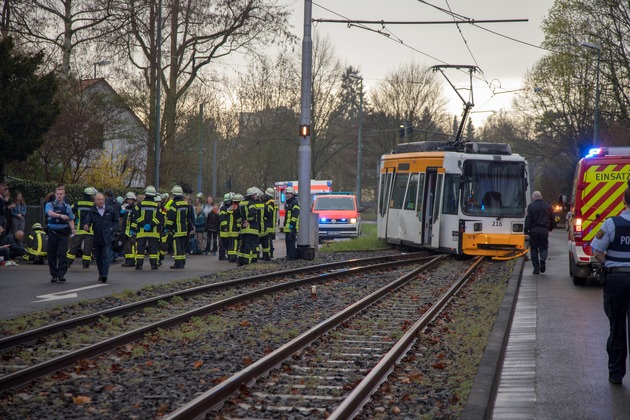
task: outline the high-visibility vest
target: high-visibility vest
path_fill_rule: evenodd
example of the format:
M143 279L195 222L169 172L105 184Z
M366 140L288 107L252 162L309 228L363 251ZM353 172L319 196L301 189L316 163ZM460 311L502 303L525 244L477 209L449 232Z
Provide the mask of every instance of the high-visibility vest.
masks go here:
M90 209L93 207L94 203L93 201L82 200L75 203L71 206L72 210L75 215L75 230L77 234L86 234L93 235L93 230L91 226L88 232L83 230L85 220Z
M241 220L241 234L250 234L258 236L259 234L259 212L256 206L256 202L249 197L248 199L246 196L246 199L240 202L239 209ZM247 226L245 226L245 222L248 222Z
M191 230L190 221L191 223L190 207L189 203L182 199L173 202L167 212L166 221L165 225L168 230L173 233L172 237L179 237L188 236L188 232Z
M273 199L269 199L265 204L265 210L266 214L265 221L265 226L267 233L275 233L276 227L277 208Z
M298 232L299 216L300 212L300 208L299 203L297 197L293 197L292 199L286 201L285 206L285 211L284 232L292 232L290 231ZM289 226L293 226L293 229L289 229Z
M136 231L138 237L151 237L160 238L160 225L163 223L162 214L160 210L160 203L150 200L144 200L134 207L134 217L132 223L132 230ZM147 231L144 229L146 225L149 225L149 230Z

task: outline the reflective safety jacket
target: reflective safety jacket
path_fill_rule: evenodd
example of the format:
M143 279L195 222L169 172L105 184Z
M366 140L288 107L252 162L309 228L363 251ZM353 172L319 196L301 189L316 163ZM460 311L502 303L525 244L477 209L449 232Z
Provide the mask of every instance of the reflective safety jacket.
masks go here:
M241 231L241 218L239 209L239 205L233 202L228 208L226 212L227 216L227 227L228 225L227 237L231 237L235 238L238 237Z
M225 201L222 205L219 211L219 227L220 237L228 237L228 210L231 205L229 201Z
M163 224L163 217L160 206L160 203L146 199L135 205L131 226L132 230L137 233L137 237L152 237L159 238L161 225Z
M173 237L186 237L190 231L194 229L194 221L191 207L189 203L181 198L174 200L167 210L165 226L167 231L172 234Z
M123 234L129 237L131 236L130 232L131 232L132 221L134 212L134 204L127 204L126 207L121 207L120 215L122 227Z
M265 202L265 221L264 219L265 228L268 234L272 234L275 233L276 227L277 208L273 199L270 198L269 200Z
M285 206L284 232L298 232L299 219L300 209L298 198L294 196L294 197L286 201Z
M84 231L83 229L85 221L87 214L90 210L94 204L94 201L82 200L75 203L71 206L73 212L75 216L75 224L76 234L84 234L93 235L93 230L91 226L88 231Z
M259 229L260 225L259 212L256 206L256 202L252 198L251 196L247 196L244 200L240 202L239 209L241 221L241 233L244 234L259 235Z
M28 237L26 243L26 249L29 254L37 256L47 256L47 238L46 233L42 230L36 228Z
M264 236L268 235L266 228L266 217L268 216L266 210L266 205L264 201L255 201L255 206L258 212L259 224L259 236Z

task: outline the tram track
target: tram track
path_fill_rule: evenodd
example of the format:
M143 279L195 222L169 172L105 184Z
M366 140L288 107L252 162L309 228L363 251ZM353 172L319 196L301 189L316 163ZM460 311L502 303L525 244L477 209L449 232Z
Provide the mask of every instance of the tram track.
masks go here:
M234 296L203 304L195 308L137 328L96 343L86 344L81 348L5 375L0 376L0 391L22 386L42 376L72 365L82 360L91 358L130 342L140 339L149 333L181 324L193 318L215 312L229 306L271 293L296 287L306 284L315 284L355 273L407 264L417 263L429 257L412 255L390 257L376 257L339 263L331 263L246 278L211 284L168 294L90 315L40 328L12 336L3 338L0 342L3 349L9 349L36 341L45 346L52 334L66 334L69 329L95 324L103 317L110 318L139 311L150 306L159 306L159 303L178 298L200 295L212 291L216 292L228 288L257 285L275 279L276 283L245 292L239 292ZM294 276L298 276L319 271L319 275L282 282L282 280ZM7 364L8 357L3 357L3 363Z
M416 278L439 261L438 257L388 284L312 328L214 387L168 415L168 419L184 419L205 416L261 418L302 416L314 413L333 418L348 418L356 413L413 343L417 334L441 311L453 295L459 290L484 258L477 258L466 271L448 286L432 285L421 293L413 287L420 287L430 279L431 274ZM255 381L264 376L268 376L254 385ZM397 342L400 331L405 331ZM415 322L409 321L420 315Z

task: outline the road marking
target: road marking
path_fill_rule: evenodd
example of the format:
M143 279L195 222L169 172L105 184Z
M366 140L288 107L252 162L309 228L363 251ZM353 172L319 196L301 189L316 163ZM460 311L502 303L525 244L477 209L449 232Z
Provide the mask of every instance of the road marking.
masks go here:
M48 301L64 299L73 298L79 297L77 293L71 293L74 292L105 286L108 286L108 284L96 284L94 285L88 286L80 288L73 289L65 291L36 296L36 298L43 300L37 300L30 303L44 302Z

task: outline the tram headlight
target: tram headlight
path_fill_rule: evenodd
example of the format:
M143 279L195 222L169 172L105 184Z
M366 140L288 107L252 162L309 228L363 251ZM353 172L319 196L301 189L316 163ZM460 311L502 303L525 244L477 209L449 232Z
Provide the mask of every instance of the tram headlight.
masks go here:
M513 233L514 232L523 232L524 228L524 225L521 223L514 223L512 226Z

